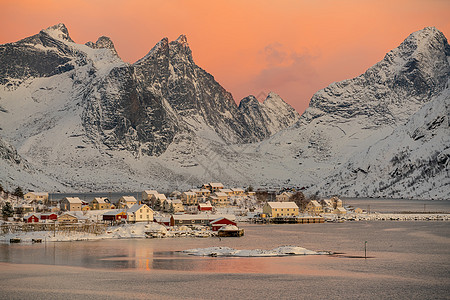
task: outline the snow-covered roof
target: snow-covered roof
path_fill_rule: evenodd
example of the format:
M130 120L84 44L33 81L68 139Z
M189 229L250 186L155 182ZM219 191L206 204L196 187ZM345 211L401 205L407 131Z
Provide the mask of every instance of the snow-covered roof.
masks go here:
M67 213L64 213L57 218L59 218L65 216L70 216L78 219L79 217L71 213L65 212Z
M188 196L194 196L197 194L194 192L186 192L182 193Z
M154 194L154 197L157 199L162 200L166 200L167 199L165 195L163 194Z
M220 192L227 193L231 193L234 192L230 189L220 189Z
M212 182L208 184L212 187L219 188L225 186L221 183L214 183Z
M93 199L96 200L99 204L102 203L110 203L104 200L108 200L108 198L106 197L97 197Z
M223 192L215 192L214 194L218 197L227 197L227 194Z
M268 205L272 208L298 208L297 204L294 202L267 202L267 206Z
M316 207L321 207L321 206L316 200L312 200L311 202L310 200L311 205L315 206Z
M40 218L40 214L36 213L31 213L29 214L25 216L24 215L24 219L27 219L33 216L38 217L36 218Z
M130 196L123 196L119 199L127 202L136 202L138 201L134 198L136 197Z
M341 212L346 212L346 210L342 207L338 207L334 210L337 210Z
M206 203L199 203L198 205L201 207L212 207L211 203L209 201Z
M244 192L244 189L240 188L232 188L231 190L235 192Z
M143 192L149 195L157 194L159 193L155 190L146 190Z
M172 204L175 204L173 205L178 204L183 204L181 200L177 199L176 200L172 200Z
M234 223L235 219L236 218L232 219L225 217L221 216L223 217L216 218L218 219L215 219L209 223L212 224L217 223L225 219L228 219L229 221L233 221Z
M113 210L106 212L102 215L116 215L120 213L122 213L125 211L121 210Z
M200 189L189 189L189 192L199 193L203 190Z
M41 213L41 216L44 216L57 215L55 212L49 212L45 213Z
M148 207L146 208L151 209L145 204L136 204L134 205L126 211L128 212L126 213L134 213L143 207Z
M77 197L67 197L63 198L65 199L71 204L82 204L82 201Z

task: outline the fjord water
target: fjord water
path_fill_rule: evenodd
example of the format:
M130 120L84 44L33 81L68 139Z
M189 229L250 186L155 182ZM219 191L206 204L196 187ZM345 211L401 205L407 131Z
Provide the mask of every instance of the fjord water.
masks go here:
M221 238L130 239L30 244L0 245L0 268L6 271L1 273L0 295L7 293L17 299L32 295L42 299L50 286L55 298L68 293L79 298L90 298L96 296L118 298L194 298L215 299L225 297L236 299L260 297L289 299L312 298L331 298L448 299L450 286L450 223L437 221L421 222L372 221L368 222L358 222L288 225L244 225L246 235L241 238ZM193 248L224 246L240 249L271 249L283 245L292 245L304 247L311 250L327 250L341 254L328 256L251 257L247 258L229 257L197 257L185 255L177 251ZM70 283L76 277L76 285L82 285L82 290L75 289ZM119 286L126 284L131 294L123 293ZM365 241L367 241L367 259L363 259Z

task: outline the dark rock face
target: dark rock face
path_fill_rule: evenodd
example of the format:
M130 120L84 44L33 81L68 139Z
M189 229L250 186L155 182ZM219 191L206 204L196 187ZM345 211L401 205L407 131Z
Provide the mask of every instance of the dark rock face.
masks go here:
M159 155L164 152L173 139L178 129L176 117L165 108L161 96L146 89L145 85L135 79L134 69L131 65L122 67L114 68L105 79L95 84L91 93L86 97L82 118L84 127L88 136L94 141L100 141L109 148L117 150L125 149L137 155L141 154L150 155ZM114 93L108 92L108 87L114 87ZM94 94L101 95L96 97Z
M54 39L47 33L42 30L39 34L22 40L15 43L0 45L0 84L13 84L14 79L24 80L29 77L47 77L72 70L75 66L70 63L72 59L76 54L67 45L60 41ZM49 51L43 51L46 47Z
M257 142L294 122L298 116L293 109L281 100L283 110L288 106L291 113L283 117L284 110L278 111L276 107L259 114L239 109L230 94L208 73L195 64L186 38L183 34L175 41L169 42L167 38L162 39L146 56L132 65L124 63L118 56L113 43L108 37L102 36L95 43L89 42L84 45L75 45L66 28L62 23L48 28L35 35L17 42L0 46L0 84L18 85L24 80L31 77L47 77L70 71L74 89L73 99L81 99L83 109L81 117L86 137L99 146L104 145L109 149L127 150L136 155L161 155L172 142L176 134L183 131L194 134L195 128L189 123L193 122L212 129L227 144ZM288 121L283 125L273 125L272 121L281 116Z

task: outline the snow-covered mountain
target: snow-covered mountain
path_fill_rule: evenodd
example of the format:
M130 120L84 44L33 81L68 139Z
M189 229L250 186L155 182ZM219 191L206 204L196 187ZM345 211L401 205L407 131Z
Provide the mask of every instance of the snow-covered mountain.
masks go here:
M339 171L322 182L316 189L323 189L333 193L344 193L351 196L370 195L377 197L402 197L439 198L448 194L450 190L450 88L448 88L439 95L424 105L418 112L411 116L406 124L398 126L390 135L368 147L366 151L357 153L345 163Z
M217 181L236 186L306 186L311 193L369 196L448 198L448 110L450 67L450 47L444 35L436 28L428 27L412 34L398 47L389 52L383 59L358 77L333 84L319 91L312 98L309 107L301 117L275 93L270 93L262 104L250 95L236 105L231 95L208 73L196 65L185 35L171 42L164 38L144 57L133 64L124 63L119 57L111 40L106 37L81 45L74 42L63 24L58 24L15 43L0 45L0 137L11 144L0 163L9 166L0 178L2 182L53 191L60 190L140 190L151 187L162 189L181 189L198 185L204 181ZM18 157L27 164L15 164L10 157Z
M109 189L138 188L149 184L166 185L174 178L186 176L180 168L197 165L195 155L210 152L212 145L222 148L233 145L259 141L295 123L299 117L298 113L275 94L270 94L264 104L264 120L253 120L253 115L239 109L232 97L212 76L195 64L186 37L182 35L175 41L162 40L146 55L134 64L125 63L119 58L111 40L102 36L95 43L77 44L70 38L67 28L61 23L43 30L34 36L10 44L0 45L0 78L1 136L15 146L18 150L31 164L59 182L80 189ZM172 150L167 154L174 163L158 157L165 153L170 146Z
M300 186L312 186L310 191L317 191L316 185L326 177L341 172L341 165L359 153L364 153L375 143L392 134L395 129L403 124L426 103L438 97L447 97L440 95L447 86L450 75L450 48L444 35L436 28L428 27L410 35L400 46L387 53L383 60L379 62L358 77L333 84L317 92L312 98L309 107L294 126L282 131L257 145L255 151L271 156L272 160L283 162L289 174L295 174L295 169L301 174L284 179L294 178ZM328 185L320 184L319 193L342 193L347 196L351 196L350 189L337 187L327 191ZM372 196L368 192L359 195ZM355 189L364 190L365 186Z

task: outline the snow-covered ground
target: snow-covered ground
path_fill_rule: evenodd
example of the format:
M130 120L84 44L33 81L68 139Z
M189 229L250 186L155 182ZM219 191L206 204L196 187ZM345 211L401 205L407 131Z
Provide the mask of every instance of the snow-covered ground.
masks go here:
M156 223L136 223L134 224L124 224L107 228L106 232L98 235L89 233L73 232L64 232L42 231L13 233L9 233L4 235L0 235L0 242L9 242L10 239L17 238L21 239L21 242L30 243L34 239L40 239L44 242L77 241L89 240L112 239L141 238L149 237L146 232L158 237L206 237L216 235L208 227L200 226L194 229L184 226L177 226L169 228Z

